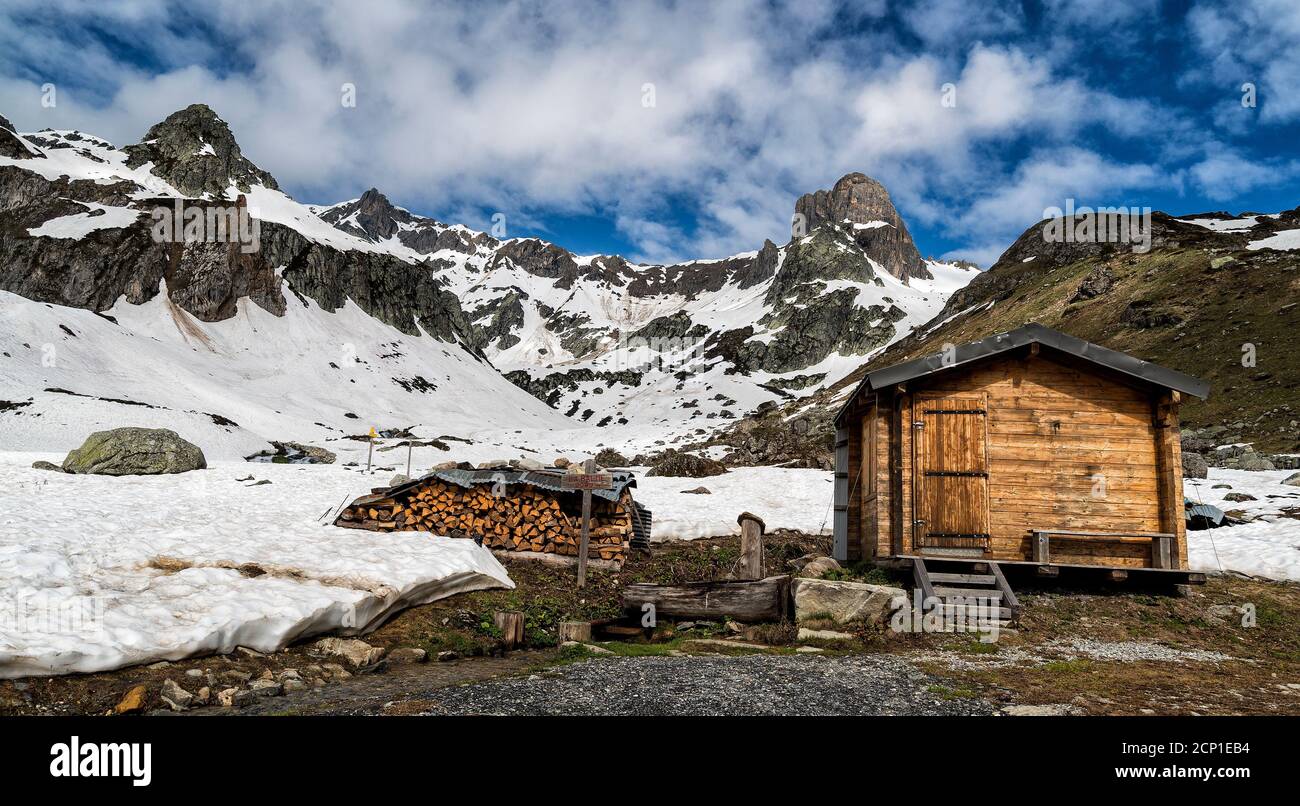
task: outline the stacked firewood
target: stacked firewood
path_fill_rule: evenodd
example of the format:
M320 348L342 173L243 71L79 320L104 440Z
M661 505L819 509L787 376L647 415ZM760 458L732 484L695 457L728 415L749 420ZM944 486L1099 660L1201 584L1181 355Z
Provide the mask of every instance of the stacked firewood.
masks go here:
M498 496L491 484L465 487L435 479L430 480L391 496L386 490L357 500L343 510L335 524L355 528L402 531L421 530L443 535L479 537L488 548L576 556L579 552L581 521L579 496L519 484L511 485ZM593 499L589 557L622 562L632 535L631 499L626 493L618 504L599 498ZM560 499L565 495L575 500L567 511Z

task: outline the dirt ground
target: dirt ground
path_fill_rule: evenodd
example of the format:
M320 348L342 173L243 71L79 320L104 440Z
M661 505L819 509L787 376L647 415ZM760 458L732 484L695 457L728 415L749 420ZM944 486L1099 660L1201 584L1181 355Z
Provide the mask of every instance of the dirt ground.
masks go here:
M825 658L886 653L928 675L924 696L935 701L973 699L1010 713L1131 714L1300 714L1300 585L1217 575L1185 597L1114 591L1039 589L1018 591L1024 610L1019 624L988 642L970 634L898 634L884 628L858 627L852 641L797 641L793 624L735 625L701 623L686 631L664 623L650 636L635 634L585 647L556 648L558 621L616 619L620 589L630 582L680 582L724 578L735 566L740 552L736 537L656 545L651 555L636 554L621 571L593 569L585 590L573 586L574 571L516 559L506 563L517 589L466 594L408 610L363 639L376 647L424 649L427 663L382 662L366 669L344 671L314 648L314 638L268 656L244 651L96 674L0 682L0 714L107 714L136 685L146 687L144 711L163 714L162 686L169 678L194 693L205 684L214 691L261 677L301 676L308 686L238 708L192 707L186 714L425 713L433 710L430 693L447 686L488 685L490 681L535 676L576 663L651 657L819 654ZM788 573L791 559L829 551L829 538L777 531L765 538L767 573ZM505 653L491 618L500 609L524 612L526 648ZM842 577L898 585L890 574L868 566L837 572Z

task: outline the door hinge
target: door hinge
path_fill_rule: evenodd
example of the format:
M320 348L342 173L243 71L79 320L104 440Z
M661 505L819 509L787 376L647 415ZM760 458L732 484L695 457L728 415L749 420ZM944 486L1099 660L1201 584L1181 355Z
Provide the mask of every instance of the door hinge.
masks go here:
M916 429L924 429L924 421L914 421L913 426Z

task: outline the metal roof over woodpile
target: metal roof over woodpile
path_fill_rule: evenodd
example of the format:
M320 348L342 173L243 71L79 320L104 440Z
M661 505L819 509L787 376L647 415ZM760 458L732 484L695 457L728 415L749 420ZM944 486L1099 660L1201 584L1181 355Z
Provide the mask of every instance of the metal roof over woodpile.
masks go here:
M917 378L946 371L1032 344L1040 344L1145 382L1192 395L1204 399L1209 395L1209 383L1186 374L1069 335L1037 323L1029 323L1017 329L943 351L897 364L867 373L835 417L837 424L859 393L869 390L879 390Z
M435 478L464 487L486 484L523 484L559 492L580 492L573 487L565 486L564 479L569 473L563 469L522 470L515 468L503 467L471 470L458 468L432 471L424 477L394 488L390 493L403 491L429 478ZM625 471L605 471L602 475L610 475L611 481L608 487L592 489L593 495L612 501L618 501L624 489L637 486L633 473Z

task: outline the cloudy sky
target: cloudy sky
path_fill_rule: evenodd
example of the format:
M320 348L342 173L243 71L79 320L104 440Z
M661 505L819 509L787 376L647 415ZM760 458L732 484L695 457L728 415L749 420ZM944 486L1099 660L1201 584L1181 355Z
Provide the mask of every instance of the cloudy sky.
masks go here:
M1081 0L1007 2L834 0L680 2L420 2L413 0L164 3L159 0L5 0L0 11L0 111L21 129L80 128L121 144L136 142L150 125L192 102L206 102L230 123L245 153L302 202L335 202L378 186L396 203L427 215L486 229L494 213L505 213L510 235L540 235L579 252L615 252L650 261L721 256L787 240L794 198L854 170L885 182L925 254L968 258L987 265L1048 207L1076 204L1148 206L1178 214L1220 209L1271 211L1296 207L1300 121L1300 4L1290 0L1244 0L1238 3ZM56 85L56 106L41 105L44 84ZM355 106L345 105L343 85L355 86ZM1243 103L1245 84L1254 85L1253 105Z

